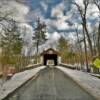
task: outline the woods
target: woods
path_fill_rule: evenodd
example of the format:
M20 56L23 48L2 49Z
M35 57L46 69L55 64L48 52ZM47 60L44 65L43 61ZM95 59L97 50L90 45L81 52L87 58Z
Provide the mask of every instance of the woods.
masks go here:
M93 25L89 25L89 23L88 19L90 16L88 15L90 7L90 5L96 5L98 10L98 12L91 12L92 17L93 15L93 14L97 13L98 14L98 18L100 18L100 1L98 0L83 0L82 5L78 2L77 1L77 0L72 1L74 2L70 2L73 4L74 8L72 12L73 16L78 16L76 20L80 20L75 23L71 22L73 21L69 22L72 23L74 27L75 31L75 35L74 35L76 39L76 43L73 44L73 43L70 44L70 42L70 41L67 42L65 46L63 42L59 42L61 41L61 37L57 43L65 47L62 48L66 47L67 43L71 45L66 49L63 49L63 53L65 50L66 52L63 56L65 56L61 58L63 58L66 57L65 60L66 58L66 62L67 64L68 60L70 56L70 64L71 63L73 64L72 62L74 61L74 65L75 63L80 64L82 70L83 68L84 70L84 65L86 66L86 70L89 72L90 72L92 67L94 71L95 70L99 70L94 66L90 66L93 64L94 59L99 58L100 58L100 39L99 35L100 31L100 21L97 22ZM72 59L71 56L71 55L68 57L67 55L71 53L68 53L67 51L71 51L72 55ZM65 37L62 41L67 38L68 39L66 36L68 35L65 35ZM80 32L80 26L82 27L81 30L82 29ZM65 34L67 34L66 32ZM59 45L58 46L59 48Z
M29 64L30 64L32 59L37 59L36 62L37 64L38 62L38 57L39 53L38 55L39 46L45 43L46 39L47 41L45 34L46 28L45 30L46 25L45 24L40 22L40 18L36 23L37 25L35 29L35 33L34 33L32 38L33 40L33 45L35 46L36 50L36 55L26 55L22 54L22 50L24 45L27 45L23 38L18 24L15 20L11 19L9 21L4 19L1 20L4 20L8 23L4 25L3 26L2 24L0 38L0 46L1 50L0 57L0 63L1 71L5 74L2 76L6 77L7 71L10 67L15 68L16 72L18 72L24 68Z
M19 21L14 18L14 13L15 13L12 8L8 11L4 11L4 13L0 7L0 63L1 69L3 72L6 68L6 66L10 66L15 68L19 71L22 68L29 64L32 59L36 59L35 63L36 63L40 62L38 61L39 53L44 50L44 47L48 47L48 46L53 40L48 38L47 37L48 34L48 37L52 36L52 38L56 40L55 42L50 44L61 52L62 60L63 63L72 64L77 65L75 66L80 66L79 69L85 70L89 72L91 72L91 68L95 74L99 72L99 68L96 68L93 64L96 58L100 60L100 1L98 0L83 0L82 4L76 1L78 0L74 0L72 1L68 1L72 6L69 20L65 18L70 15L64 15L64 19L60 20L61 16L58 16L58 19L52 17L52 18L51 24L48 19L44 19L40 16L36 16L36 18L33 18L34 22L29 21L23 22L25 21ZM61 30L56 30L55 33L57 33L57 31L59 35L58 37L54 36L54 38L51 34L53 34L54 29L58 28L58 27L62 27L59 29L62 29L63 27L67 28L72 28L73 31L69 33L68 31L62 30L65 32L60 32ZM66 20L65 21L69 27L64 23L62 26L56 25L58 26L56 27L52 25L58 24L56 22L59 21L61 25L64 20ZM20 27L23 23L25 26L26 22L28 26L28 32L27 33L27 28ZM96 7L97 11L98 12L93 11L92 13L91 6ZM73 38L70 38L71 34L73 34ZM54 24L52 21L56 20ZM31 31L29 31L30 30L29 28L31 27ZM73 19L71 21L70 17L71 18ZM59 13L57 11L57 13L55 15ZM51 25L52 27L49 26ZM20 31L22 30L23 32ZM27 34L26 36L24 35Z

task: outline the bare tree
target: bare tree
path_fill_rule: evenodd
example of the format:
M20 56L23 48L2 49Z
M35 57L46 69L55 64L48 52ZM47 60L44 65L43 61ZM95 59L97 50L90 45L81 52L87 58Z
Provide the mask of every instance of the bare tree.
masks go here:
M75 28L77 39L78 48L80 52L79 51L80 58L81 70L83 66L82 67L83 63L83 59L82 54L82 48L79 35L78 28L78 27Z
M92 0L93 3L98 7L99 11L100 14L100 0Z
M87 13L88 7L90 3L90 0L83 0L83 3L84 7L82 9L82 6L75 1L73 2L74 6L75 4L77 8L82 20L82 25L85 35L86 33L87 39L91 53L92 58L94 56L92 43L89 33L89 31L87 27Z
M100 20L99 23L98 32L97 43L98 55L99 58L100 56ZM97 7L99 11L98 14L99 12L99 18L100 16L100 0L92 0L92 4L93 2Z

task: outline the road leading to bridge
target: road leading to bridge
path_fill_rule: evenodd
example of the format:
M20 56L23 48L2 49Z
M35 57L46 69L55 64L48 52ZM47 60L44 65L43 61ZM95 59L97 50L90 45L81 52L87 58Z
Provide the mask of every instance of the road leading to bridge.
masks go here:
M38 77L34 80L32 80L25 85L17 91L16 92L16 93L11 96L12 97L5 99L8 100L97 100L95 99L81 88L74 82L61 71L55 68L46 68L44 69L40 72Z

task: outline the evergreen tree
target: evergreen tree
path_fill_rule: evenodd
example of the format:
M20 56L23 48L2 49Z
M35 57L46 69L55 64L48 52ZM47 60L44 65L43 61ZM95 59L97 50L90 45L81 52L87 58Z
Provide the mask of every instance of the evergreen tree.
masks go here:
M9 59L12 57L10 56L17 55L21 54L22 44L22 39L20 38L20 34L17 30L17 27L15 23L13 22L12 22L10 27L4 28L4 32L2 33L1 34L0 42L0 46L2 49L2 55L4 59L7 59L5 60L2 59L2 63L9 64L7 63L12 63L14 59Z
M36 25L35 32L33 38L34 41L35 39L36 50L37 48L36 52L37 50L37 54L36 54L38 57L39 47L40 45L44 44L47 39L46 38L46 33L45 35L46 31L46 26L44 22L43 24L40 20L40 18L38 18L37 23L37 27ZM37 60L37 57L36 58Z

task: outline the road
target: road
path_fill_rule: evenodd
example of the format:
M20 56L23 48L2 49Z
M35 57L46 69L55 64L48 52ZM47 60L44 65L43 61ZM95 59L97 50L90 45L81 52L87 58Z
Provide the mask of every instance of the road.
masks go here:
M61 71L55 68L46 68L40 72L38 77L36 79L32 80L25 85L17 91L9 98L5 99L8 100L97 100L95 99L90 95L86 92L73 81L66 75Z

